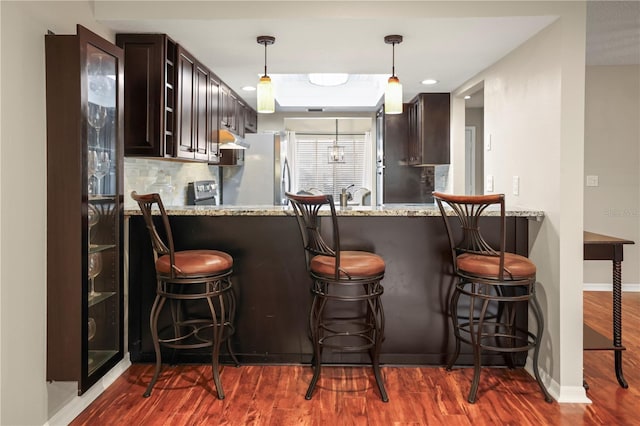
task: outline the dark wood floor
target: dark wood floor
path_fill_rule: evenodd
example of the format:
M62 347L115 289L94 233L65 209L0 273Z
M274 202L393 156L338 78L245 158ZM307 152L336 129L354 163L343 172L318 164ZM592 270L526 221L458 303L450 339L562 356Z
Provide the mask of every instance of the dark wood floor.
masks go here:
M141 396L152 374L152 365L134 365L73 421L72 425L315 425L496 425L638 425L640 394L640 293L623 293L623 341L628 350L623 354L624 373L629 385L628 389L620 388L615 378L612 352L584 352L584 376L590 386L588 394L593 404L571 404L545 403L534 380L525 371L494 368L484 369L479 390L479 398L476 404L467 404L466 397L471 377L471 368L459 369L449 372L440 367L383 367L390 402L381 403L370 368L326 368L311 402L303 397L312 374L309 366L225 366L221 372L227 398L222 401L215 399L208 366L184 366L165 368L152 396L146 399ZM598 331L609 333L611 329L611 292L588 292L584 294L585 321Z

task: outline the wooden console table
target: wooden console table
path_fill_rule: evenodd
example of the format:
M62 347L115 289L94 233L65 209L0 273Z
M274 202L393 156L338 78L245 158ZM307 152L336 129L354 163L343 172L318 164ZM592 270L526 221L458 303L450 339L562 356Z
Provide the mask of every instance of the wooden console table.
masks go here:
M615 371L617 379L621 387L628 388L628 384L624 378L622 368L622 351L626 349L622 344L622 329L621 306L622 302L621 275L621 263L623 259L623 245L628 244L634 244L634 241L622 239L610 236L584 231L583 239L584 253L584 260L611 260L613 265L613 274L612 278L613 290L613 341L584 324L583 345L584 350L615 350Z

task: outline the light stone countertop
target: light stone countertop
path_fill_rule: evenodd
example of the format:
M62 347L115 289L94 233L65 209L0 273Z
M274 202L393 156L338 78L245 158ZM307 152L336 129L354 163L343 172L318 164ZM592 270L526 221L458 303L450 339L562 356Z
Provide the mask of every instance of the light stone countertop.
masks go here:
M232 206L228 205L212 206L199 205L201 206L165 206L168 215L173 216L293 216L294 213L291 206L274 206L266 205L244 206ZM336 207L337 216L401 216L405 217L414 216L441 216L440 212L436 204L387 204L380 206L349 206L345 208ZM544 216L544 212L535 210L507 209L506 216L517 217L526 217L532 219L541 220ZM123 212L127 216L141 215L140 209L129 207ZM485 210L484 216L496 216L500 213L496 210ZM329 208L325 207L321 210L320 215L330 215Z

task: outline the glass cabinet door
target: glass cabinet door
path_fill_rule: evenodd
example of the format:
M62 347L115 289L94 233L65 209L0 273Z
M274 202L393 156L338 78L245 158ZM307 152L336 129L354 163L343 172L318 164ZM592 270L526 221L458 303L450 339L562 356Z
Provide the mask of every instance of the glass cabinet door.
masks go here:
M118 132L118 93L116 89L118 83L117 58L87 42L85 59L86 79L86 146L87 212L88 239L87 250L87 331L85 336L87 349L85 362L88 376L90 376L121 350L120 343L119 267L118 247L119 233L119 214L120 210L118 192L119 183L117 170L119 153L117 140Z

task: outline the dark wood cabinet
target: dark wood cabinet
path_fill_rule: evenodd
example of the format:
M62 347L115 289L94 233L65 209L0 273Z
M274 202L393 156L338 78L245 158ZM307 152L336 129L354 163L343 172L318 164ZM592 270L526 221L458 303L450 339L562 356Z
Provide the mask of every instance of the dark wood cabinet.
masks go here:
M240 166L244 165L244 161L245 151L244 149L221 149L220 151L219 164L225 166Z
M408 105L409 142L407 148L407 164L412 165L433 165L450 163L450 93L420 93Z
M122 50L83 27L78 25L76 35L45 35L46 70L47 166L47 381L77 381L79 394L84 393L123 358L123 171L123 101L124 55Z
M258 116L256 111L251 108L247 107L244 110L244 127L245 133L257 133L258 120Z
M219 90L220 113L219 117L220 129L231 130L233 129L233 123L235 115L235 104L232 103L231 92L230 88L225 84L221 82Z
M209 161L208 148L207 118L210 100L209 93L209 70L197 61L197 59L182 47L178 45L177 72L177 81L178 87L176 107L177 141L177 157L190 160Z
M257 132L257 113L250 107L217 76L182 46L178 45L165 34L117 34L116 43L125 51L125 143L125 156L135 156L169 158L218 164L220 160L219 143L219 130L224 129L242 137L245 132Z
M116 34L116 44L124 50L125 60L124 103L126 107L124 111L124 148L126 156L167 157L175 157L175 104L176 86L175 81L176 43L164 34Z

